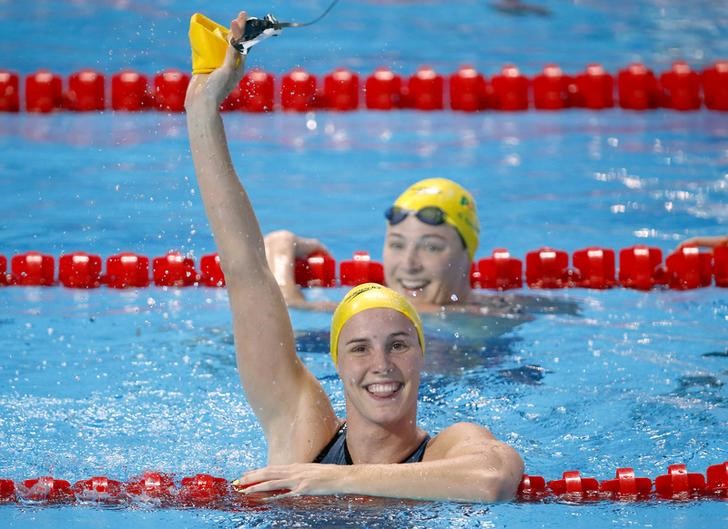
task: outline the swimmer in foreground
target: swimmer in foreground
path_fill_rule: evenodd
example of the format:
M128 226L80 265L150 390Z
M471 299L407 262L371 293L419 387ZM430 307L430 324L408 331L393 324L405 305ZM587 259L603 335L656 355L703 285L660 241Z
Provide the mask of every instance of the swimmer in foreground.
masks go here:
M347 419L340 421L317 379L298 358L286 303L266 260L264 241L252 205L233 167L219 110L220 103L242 78L245 58L228 45L222 65L209 73L193 74L186 99L188 132L194 165L206 212L217 244L231 305L238 368L246 396L262 427L267 442L269 466L246 473L233 484L244 493L290 490L278 496L352 494L403 498L484 502L504 501L514 497L523 471L523 461L513 448L495 439L485 427L471 423L454 423L432 438L416 424L418 387L425 349L420 318L407 299L390 289L371 283L351 289L333 315L331 334L331 354L344 387ZM231 23L230 42L239 40L246 17L243 12Z

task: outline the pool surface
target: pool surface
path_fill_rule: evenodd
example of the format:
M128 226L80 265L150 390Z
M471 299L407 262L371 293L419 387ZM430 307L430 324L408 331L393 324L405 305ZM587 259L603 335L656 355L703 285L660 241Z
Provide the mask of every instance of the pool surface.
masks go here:
M687 236L726 234L728 221L728 123L724 113L656 111L641 113L617 110L512 113L396 112L225 114L234 161L249 190L264 232L285 227L323 240L339 262L364 249L380 260L385 208L410 182L433 175L454 178L474 192L483 228L478 259L503 246L519 257L546 244L569 252L592 245L618 249L637 244L656 246L666 254ZM572 468L597 479L613 479L616 467L634 467L638 475L654 478L676 462L697 473L728 459L728 295L713 286L695 290L522 290L506 293L525 305L524 311L508 318L425 317L428 350L420 397L420 424L432 434L457 420L481 422L523 454L527 472L555 480ZM242 393L236 371L226 292L212 287L76 290L57 287L0 287L0 477L21 480L49 474L72 482L100 474L123 481L150 469L171 473L178 479L203 472L231 479L266 462L262 433ZM280 74L298 64L319 75L343 64L366 75L382 63L408 75L425 62L446 74L469 62L489 76L510 61L532 75L549 61L573 72L596 60L613 72L638 59L658 71L683 58L696 69L728 56L728 7L719 2L538 2L552 10L552 17L508 17L489 8L487 2L341 1L325 23L288 33L253 50L249 64ZM0 114L0 255L37 250L56 256L78 249L106 256L132 250L154 258L174 249L197 258L215 250L192 171L183 115L156 112ZM728 525L725 500L574 503L552 499L548 502L487 505L346 499L271 505L266 510L162 509L139 505L129 507L0 505L0 527L57 526L90 527L429 527L684 527ZM169 0L165 2L35 2L28 7L0 0L0 66L26 74L44 66L64 75L88 65L110 74L128 66L149 74L166 67L188 68L187 20L198 9L218 21L228 20L238 5ZM292 310L300 357L324 385L338 413L343 414L343 391L328 355L329 314ZM249 11L299 19L314 18L326 1L293 6L283 2L257 3ZM307 290L310 298L338 300L344 288Z

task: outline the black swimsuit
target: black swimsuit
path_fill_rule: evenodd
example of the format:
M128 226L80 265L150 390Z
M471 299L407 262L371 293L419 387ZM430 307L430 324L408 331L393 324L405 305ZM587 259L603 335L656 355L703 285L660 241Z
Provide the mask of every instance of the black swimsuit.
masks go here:
M352 465L353 463L346 444L346 422L339 429L331 440L315 459L314 463L345 465ZM414 463L422 461L427 444L431 438L427 434L424 439L412 454L399 463Z

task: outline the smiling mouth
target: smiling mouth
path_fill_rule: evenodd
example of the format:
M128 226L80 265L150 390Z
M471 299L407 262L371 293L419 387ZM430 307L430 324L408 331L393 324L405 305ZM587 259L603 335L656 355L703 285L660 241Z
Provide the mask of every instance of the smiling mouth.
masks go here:
M385 383L375 383L365 386L366 391L372 396L378 399L386 399L394 397L400 391L403 386L403 384L399 382L389 382Z
M399 282L403 289L413 292L419 292L423 291L426 286L430 283L426 280L414 280L400 279Z

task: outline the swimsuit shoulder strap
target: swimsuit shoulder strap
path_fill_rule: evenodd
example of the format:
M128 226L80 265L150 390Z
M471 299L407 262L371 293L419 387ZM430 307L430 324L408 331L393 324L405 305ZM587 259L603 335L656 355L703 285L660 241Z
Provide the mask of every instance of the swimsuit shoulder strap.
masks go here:
M347 464L346 458L347 452L345 444L346 422L343 422L328 444L325 446L314 460L313 463L332 464Z

